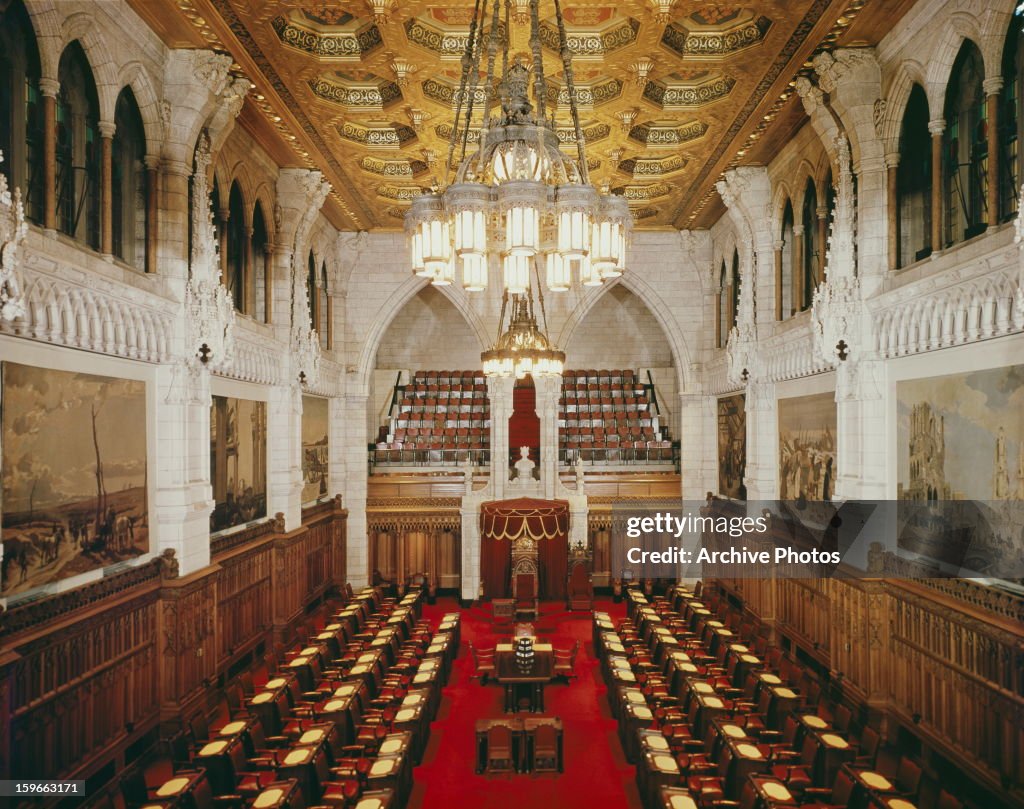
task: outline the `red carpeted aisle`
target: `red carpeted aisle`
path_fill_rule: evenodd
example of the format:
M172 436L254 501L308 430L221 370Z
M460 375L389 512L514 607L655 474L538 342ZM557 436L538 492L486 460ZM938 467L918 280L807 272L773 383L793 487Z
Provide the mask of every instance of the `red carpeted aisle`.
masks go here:
M487 607L463 610L461 650L444 693L437 720L433 723L423 764L415 769L410 809L446 809L464 806L476 809L530 809L537 807L602 809L606 807L638 809L641 805L635 784L635 769L625 761L592 644L592 615L588 612L569 613L560 604L542 604L541 617L534 625L541 640L551 642L558 648L569 648L578 639L583 642L577 661L577 678L571 685L553 684L546 687L546 715L561 717L564 728L564 774L522 774L483 776L475 774L475 723L478 719L502 717L502 688L494 682L482 687L477 679L471 679L472 663L467 642L488 647L511 636L510 626L494 628ZM457 608L452 600L440 599L437 605L424 607L424 615L435 623L443 613ZM624 607L608 600L595 603L595 608L609 612L615 620L624 615Z

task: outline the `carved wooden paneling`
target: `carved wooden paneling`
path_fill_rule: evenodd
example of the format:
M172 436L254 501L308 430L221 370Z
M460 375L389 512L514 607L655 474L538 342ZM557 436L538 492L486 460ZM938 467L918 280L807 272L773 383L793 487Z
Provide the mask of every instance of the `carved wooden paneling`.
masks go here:
M271 522L215 543L213 565L179 579L173 553L90 584L3 612L0 624L0 777L51 778L86 777L111 761L120 762L127 746L162 722L169 728L179 724L181 715L202 702L207 685L241 654L266 637L277 616L285 616L281 629L330 586L344 583L345 512L335 500L306 512L303 527L289 534L277 534Z

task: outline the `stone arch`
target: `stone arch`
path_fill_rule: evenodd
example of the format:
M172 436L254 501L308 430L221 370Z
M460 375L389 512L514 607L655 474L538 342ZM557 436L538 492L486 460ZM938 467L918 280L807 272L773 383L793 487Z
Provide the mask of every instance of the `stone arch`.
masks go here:
M796 181L795 185L796 193L790 197L795 210L801 210L804 204L804 199L806 192L808 180L814 184L817 193L818 184L815 178L815 170L810 161L804 158L799 163L794 174Z
M671 350L676 373L678 390L685 390L691 381L690 354L685 338L678 324L665 304L650 285L634 273L630 273L608 282L602 286L588 289L567 319L556 341L557 345L563 347L569 344L574 333L582 321L601 297L611 288L619 284L635 295L654 317L661 328Z
M781 237L782 221L786 204L793 205L793 194L785 180L779 180L775 185L775 190L771 205L770 221L771 233L773 243Z
M25 7L35 32L40 61L41 78L56 81L58 74L59 62L63 49L61 30L61 15L52 1L41 3L26 3Z
M160 155L165 134L161 118L158 98L148 73L140 62L132 61L123 66L119 72L116 99L125 86L131 87L142 120L146 138L146 155Z
M423 278L410 276L394 289L381 308L378 317L374 318L369 329L362 338L363 344L355 368L355 391L365 395L369 393L370 381L378 350L386 333L398 315L426 284ZM469 293L462 292L460 286L436 287L464 318L477 338L482 348L490 344L491 333L478 314L469 307L466 297Z
M900 137L907 104L914 85L917 84L926 89L927 83L923 65L915 60L903 60L895 71L886 94L887 98L886 108L879 125L879 136L886 154L898 154ZM934 109L929 97L929 117L933 118L942 111Z
M255 189L252 196L250 217L255 217L255 209L258 204L261 208L267 232L268 238L273 243L276 237L274 217L274 207L273 188L265 181L260 183Z
M252 228L252 212L256 197L252 187L252 182L249 171L244 161L238 160L227 173L229 189L237 181L242 198L245 223L247 228Z
M93 79L96 86L101 121L113 121L117 96L120 91L120 85L115 64L111 57L102 32L92 16L84 12L70 14L61 24L61 54L71 42L76 40L80 42L93 74Z
M954 63L965 41L970 40L981 52L981 38L975 21L968 14L958 13L950 16L950 24L941 26L933 51L933 57L929 62L926 71L925 89L929 100L929 109L934 119L941 117L945 108L945 98Z

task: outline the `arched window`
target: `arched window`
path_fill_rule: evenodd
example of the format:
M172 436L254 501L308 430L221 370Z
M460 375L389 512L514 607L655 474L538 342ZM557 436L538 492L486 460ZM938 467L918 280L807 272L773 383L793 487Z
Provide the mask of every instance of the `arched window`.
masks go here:
M781 304L780 319L786 319L792 316L795 312L793 304L793 272L794 252L794 215L791 202L787 199L783 210L781 234L782 247L781 266L781 276L779 280L781 287Z
M943 172L946 216L944 237L947 246L973 237L986 229L987 162L986 106L982 83L984 74L982 55L976 45L969 40L964 42L955 61L946 92Z
M805 190L802 211L803 240L802 263L800 268L799 281L800 312L810 308L816 283L820 246L819 242L817 208L818 206L816 189L813 180L809 178Z
M829 243L831 236L835 213L836 193L831 167L829 167L825 175L823 187L825 213L824 224L819 233L820 269L818 279L819 284L826 280L827 265L826 266Z
M316 278L316 265L314 255L311 249L309 254L306 284L307 299L309 306L310 329L316 330L318 322L317 309L318 304Z
M269 258L268 253L268 246L269 238L261 204L257 201L253 213L253 224L251 242L251 252L253 264L251 269L254 305L253 316L257 321L266 322L267 318L267 308L266 304L268 292L266 271Z
M931 254L932 212L931 208L932 182L931 136L928 130L929 112L927 96L923 88L916 83L911 90L903 116L899 145L900 158L897 170L898 254L897 267L904 267Z
M1017 6L1011 21L1004 47L1002 64L1003 86L1001 93L999 117L999 140L1000 220L1007 221L1017 213L1019 203L1018 194L1021 181L1020 160L1020 145L1024 132L1024 109L1021 90L1024 77L1024 6Z
M329 324L330 309L328 301L328 290L326 262L322 263L320 274L320 280L317 299L317 319L319 336L322 349L327 350L331 349L330 342L331 330Z
M242 313L248 313L247 304L246 276L247 272L245 257L248 237L245 219L243 198L238 182L234 181L230 187L228 205L228 217L226 225L226 269L224 283L233 300L235 309Z
M739 312L740 270L738 249L734 249L731 266L730 285L730 311L729 328L730 330L738 324Z
M144 127L132 90L126 86L118 96L115 109L115 130L112 142L112 234L114 255L142 272L152 268L146 268L147 199L145 160L146 147Z
M61 57L58 72L59 89L56 107L56 202L57 226L60 231L96 249L100 246L101 147L100 143L98 98L90 66L78 40L68 45Z
M723 257L719 275L719 285L717 297L717 314L716 319L717 327L716 344L720 349L727 344L729 316L728 314L729 300L728 277L724 258Z
M43 114L39 86L40 66L34 31L23 3L15 0L4 9L0 5L0 147L4 162L0 164L0 172L7 177L9 188L21 188L27 219L41 224L43 213Z

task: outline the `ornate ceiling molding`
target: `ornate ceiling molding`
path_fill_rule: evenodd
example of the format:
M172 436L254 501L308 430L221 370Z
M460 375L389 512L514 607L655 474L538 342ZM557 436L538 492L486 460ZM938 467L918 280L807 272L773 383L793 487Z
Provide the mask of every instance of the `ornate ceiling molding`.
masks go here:
M320 58L357 62L383 44L383 39L379 28L374 23L367 23L352 31L324 32L315 30L282 16L277 16L271 23L282 44Z
M735 24L722 29L705 29L694 24L693 16L667 25L661 39L661 44L678 55L689 59L714 58L729 56L759 44L763 41L772 24L771 20L763 15L755 18L746 11L747 18L738 18Z
M640 124L632 127L629 132L629 138L649 147L671 147L699 139L707 132L709 126L706 122L697 120L680 125L668 122L653 122Z

